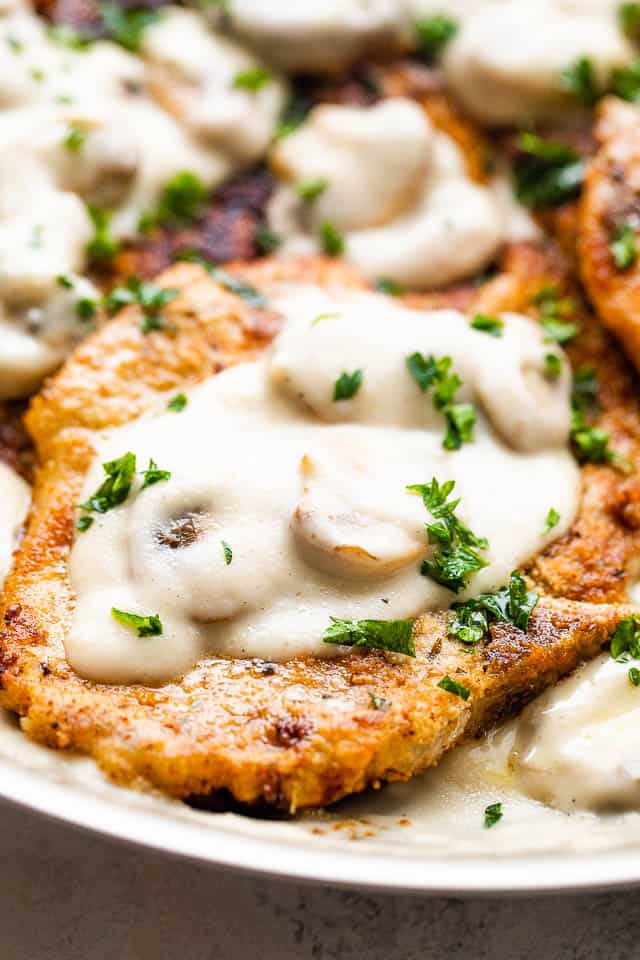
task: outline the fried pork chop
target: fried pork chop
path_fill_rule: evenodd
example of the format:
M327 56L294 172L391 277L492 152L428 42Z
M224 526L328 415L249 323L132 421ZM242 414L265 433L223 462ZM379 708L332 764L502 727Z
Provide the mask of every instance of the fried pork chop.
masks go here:
M278 316L256 309L212 280L200 266L181 264L164 273L159 282L183 291L165 311L177 334L140 333L138 307L129 307L82 344L32 403L27 421L41 460L28 532L1 605L1 704L19 714L24 732L41 743L90 755L118 783L161 790L176 797L205 796L223 788L245 803L267 802L290 811L328 803L383 780L404 780L436 763L449 748L477 734L605 646L617 623L631 612L625 588L638 548L640 493L637 480L607 465L584 467L582 505L573 528L530 565L529 580L542 595L525 633L505 624L493 626L488 641L472 655L447 634L448 612L425 615L416 626L416 658L357 649L335 659L299 658L283 663L208 657L179 680L159 687L109 686L81 679L66 663L63 644L75 604L67 571L78 495L93 454L94 431L130 421L158 404L160 394L194 384L228 365L255 357L277 329ZM618 450L632 463L640 463L640 412L635 381L626 364L584 308L578 306L583 329L571 357L576 366L593 365L601 374L602 421ZM557 254L523 245L507 253L502 274L477 291L476 308L535 311L531 296L551 282L565 292L568 279ZM265 262L232 269L246 281L266 290L271 281L304 279L327 287L364 285L350 269L329 260L316 260L293 264ZM437 686L445 674L470 689L468 701Z

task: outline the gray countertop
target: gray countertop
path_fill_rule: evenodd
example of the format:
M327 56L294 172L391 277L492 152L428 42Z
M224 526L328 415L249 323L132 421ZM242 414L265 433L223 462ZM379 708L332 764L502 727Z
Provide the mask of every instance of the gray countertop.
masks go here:
M473 960L626 960L640 957L640 892L591 896L503 901L438 899L364 894L343 890L258 880L170 859L106 841L3 804L0 808L0 957L4 960L259 960L427 960L438 958Z

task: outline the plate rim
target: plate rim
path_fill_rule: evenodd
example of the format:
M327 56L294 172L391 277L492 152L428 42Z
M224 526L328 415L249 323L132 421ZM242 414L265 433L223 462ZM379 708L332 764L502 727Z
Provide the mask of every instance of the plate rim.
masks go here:
M450 858L397 858L354 844L353 852L319 847L316 851L296 844L283 844L277 839L249 837L213 825L203 831L196 821L172 819L156 811L115 804L108 796L101 796L74 784L57 782L39 771L27 769L6 758L0 758L0 799L47 818L105 838L164 855L258 877L294 881L309 884L326 884L382 893L433 896L486 897L591 893L640 886L640 861L633 847L611 851L490 857L483 855Z

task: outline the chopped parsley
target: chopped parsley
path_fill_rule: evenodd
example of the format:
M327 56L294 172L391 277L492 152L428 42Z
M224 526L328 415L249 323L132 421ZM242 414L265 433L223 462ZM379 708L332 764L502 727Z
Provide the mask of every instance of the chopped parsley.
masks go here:
M141 488L142 491L146 488L159 482L168 481L171 477L171 472L166 470L159 469L153 459L150 459L148 468L141 472L144 479Z
M589 368L575 371L572 392L572 408L570 438L574 454L579 463L610 464L618 465L623 470L628 469L629 465L623 457L611 448L609 444L610 438L607 432L589 423L586 414L597 412L597 379L593 370Z
M412 657L416 656L413 635L414 620L397 620L393 621L377 620L362 620L358 621L344 620L331 617L332 622L323 635L323 642L340 645L364 647L402 654Z
M69 276L64 274L59 274L61 275L56 276L56 282L58 286L64 289L73 289L74 285L73 281Z
M637 60L627 66L614 67L611 73L610 80L611 91L619 97L627 101L634 103L640 101L640 61Z
M20 40L13 34L6 35L6 43L11 52L15 54L21 54L24 50L24 43Z
M91 43L91 39L76 30L70 25L63 23L51 25L47 29L47 34L50 40L59 45L78 51L83 51L87 50Z
M158 10L147 8L124 7L117 3L107 2L101 2L99 7L103 25L109 38L132 53L140 52L144 32L147 27L159 20L160 14Z
M88 297L81 297L76 301L75 308L75 312L79 319L85 321L93 318L97 309L97 301Z
M636 241L636 233L633 227L629 224L624 224L616 227L613 238L610 243L610 249L616 268L620 271L625 271L629 269L636 263L638 256L638 249Z
M140 306L143 312L143 316L140 327L143 334L148 334L154 330L165 330L171 333L173 328L167 326L161 315L163 308L178 296L180 291L174 288L162 288L151 282L142 280L135 276L131 276L124 286L118 286L112 289L105 299L105 305L108 311L113 314L127 305L136 304Z
M92 261L102 264L112 260L119 250L119 243L112 235L110 229L111 213L91 205L87 208L95 230L93 236L87 247L87 254Z
M311 203L321 195L326 190L329 185L329 181L324 178L316 178L302 181L296 184L295 190L299 198L306 203Z
M331 222L326 221L321 225L320 232L320 242L323 252L330 256L339 256L343 254L345 247L344 237Z
M618 8L618 18L620 27L623 32L632 42L636 43L640 42L640 3L634 2L620 4Z
M114 619L130 629L137 631L138 637L145 637L161 635L163 631L162 623L160 619L159 615L142 616L112 607L111 614Z
M352 373L342 372L334 384L333 397L334 402L352 399L360 388L363 380L363 370L357 369Z
M77 519L76 523L76 527L78 531L83 532L90 528L94 521L93 517L87 515L83 515Z
M485 593L467 601L453 603L451 608L454 612L454 618L449 625L448 633L469 646L477 644L487 636L491 623L502 622L510 624L527 633L530 617L539 599L539 594L527 590L526 583L521 573L516 569L511 575L509 585L501 587L494 593Z
M203 267L214 281L241 298L249 305L256 308L264 308L268 305L264 295L254 287L241 279L216 266L196 251L190 250L182 250L176 256L176 260L196 263Z
M583 106L590 108L594 106L599 96L593 62L588 57L581 57L561 72L560 79L560 84L563 89L574 96Z
M341 314L337 312L328 312L324 313L321 313L315 316L311 323L311 328L315 327L316 325L324 320L329 319L340 318Z
M79 505L79 509L88 512L103 514L123 503L129 495L136 471L136 455L128 452L119 458L102 464L106 478L96 492L84 503Z
M457 374L451 372L452 359L447 356L436 359L433 355L426 356L417 352L406 358L407 369L421 390L425 392L432 390L432 401L434 408L444 415L447 427L443 444L446 450L457 450L466 442L472 442L474 438L473 434L476 418L475 411L472 405L467 403L454 403L455 395L463 382Z
M485 828L491 828L502 819L503 814L501 802L497 802L487 806L484 811L484 824Z
M545 523L543 533L547 534L557 526L560 520L560 515L555 508L551 507L548 512L545 519Z
M558 288L554 285L545 285L533 297L531 302L539 309L541 323L546 333L545 342L563 345L572 342L579 332L579 326L571 318L575 315L576 305L572 298L561 296Z
M628 672L628 677L631 684L636 687L640 686L640 669L635 667L631 667Z
M247 91L252 93L256 93L272 80L270 73L262 67L254 67L237 73L233 81L233 85L234 89Z
M227 542L221 539L221 543L223 551L224 560L226 565L230 565L232 561L233 557L233 553L231 548Z
M631 659L640 659L640 616L634 614L620 621L612 634L610 642L610 654L613 659L619 662L625 662Z
M189 225L201 215L204 201L207 195L207 189L201 179L191 171L186 170L178 173L165 184L156 207L142 216L139 225L141 232L145 233L163 225L182 226Z
M39 68L32 68L29 72L31 77L35 82L39 83L43 81L45 77L44 71Z
M371 706L376 710L383 710L388 709L391 705L391 701L384 698L380 697L373 693L374 692L369 691L369 697Z
M562 359L557 353L546 353L544 359L544 376L552 380L558 378L562 371Z
M459 504L459 499L447 501L455 486L455 481L447 481L440 485L434 477L429 484L420 484L408 486L407 491L421 496L425 507L433 517L433 522L426 524L428 542L436 547L431 557L424 560L421 566L421 574L457 593L467 586L472 575L488 565L486 561L475 551L488 549L488 542L485 538L477 536L461 521L455 515L455 511Z
M504 329L504 321L498 317L478 313L472 319L470 324L473 329L486 333L497 338L501 337Z
M275 139L279 140L291 134L303 124L310 109L310 105L306 98L294 94L290 98L284 108L276 132Z
M183 393L177 393L167 404L167 408L169 411L179 413L184 411L188 403L188 397Z
M69 130L63 141L64 147L71 152L76 152L80 151L86 142L87 134L86 130L76 124L73 123L69 125Z
M573 148L563 144L546 140L531 132L525 132L519 135L517 143L519 152L513 164L516 196L523 205L533 208L554 207L574 198L579 194L584 177L585 164Z
M466 701L470 698L470 690L463 684L454 680L450 676L446 675L437 683L438 687Z
M266 224L262 223L257 225L254 234L254 241L258 249L261 253L268 254L275 252L280 246L282 242L281 237Z
M376 283L376 289L380 292L392 296L399 296L405 291L402 285L396 281L390 278L380 278Z
M439 59L448 43L452 40L458 30L457 22L445 14L437 14L432 16L421 18L414 22L414 31L419 55L428 63L432 63Z

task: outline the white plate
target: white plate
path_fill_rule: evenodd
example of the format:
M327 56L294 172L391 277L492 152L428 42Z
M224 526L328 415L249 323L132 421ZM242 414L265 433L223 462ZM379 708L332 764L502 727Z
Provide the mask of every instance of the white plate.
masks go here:
M528 852L514 856L511 841L531 809L519 810L515 800L504 803L509 815L501 829L480 832L471 843L462 820L456 832L456 809L447 814L447 776L424 777L409 785L397 785L341 804L338 810L294 821L279 822L259 820L231 813L217 814L196 811L180 803L115 787L107 782L89 760L67 756L32 744L20 733L13 718L0 714L0 796L51 817L117 839L171 854L234 869L313 882L350 885L394 892L410 891L434 894L500 894L588 890L640 883L640 863L637 847L612 850L608 830L593 829L594 817L586 824L591 839L589 852L579 852L566 842L568 817L554 813ZM487 797L471 796L468 803L480 814ZM628 824L640 841L640 816ZM547 841L545 851L533 852L542 837ZM460 842L452 845L451 834L460 834Z

